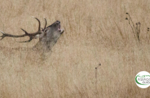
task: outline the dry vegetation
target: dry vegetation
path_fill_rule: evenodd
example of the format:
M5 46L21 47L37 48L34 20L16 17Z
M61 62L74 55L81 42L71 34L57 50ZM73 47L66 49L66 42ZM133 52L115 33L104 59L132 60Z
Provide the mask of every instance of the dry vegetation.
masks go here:
M21 27L30 32L34 32L37 28L38 22L30 16L37 16L42 22L44 25L44 17L47 18L49 25L56 20L60 20L65 30L65 32L54 47L51 54L47 54L44 58L35 51L28 50L25 48L31 48L39 40L35 40L29 43L20 44L16 41L25 40L28 38L20 39L6 38L0 42L0 98L150 98L150 88L142 89L137 87L134 80L136 74L140 71L144 70L150 72L150 32L147 32L147 29L150 25L150 0L79 0L33 0L0 0L0 29L7 33L16 34L22 34ZM140 44L135 38L131 28L127 21L125 20L126 16L125 12L129 12L134 22L141 22ZM95 78L95 67L101 63L101 66L97 70L97 78Z

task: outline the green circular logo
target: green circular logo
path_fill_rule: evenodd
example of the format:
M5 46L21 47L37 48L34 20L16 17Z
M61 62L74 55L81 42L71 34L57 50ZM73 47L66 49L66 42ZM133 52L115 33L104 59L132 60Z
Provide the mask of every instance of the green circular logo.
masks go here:
M142 88L146 88L150 86L150 74L146 71L142 71L138 73L135 78L135 81L138 87Z

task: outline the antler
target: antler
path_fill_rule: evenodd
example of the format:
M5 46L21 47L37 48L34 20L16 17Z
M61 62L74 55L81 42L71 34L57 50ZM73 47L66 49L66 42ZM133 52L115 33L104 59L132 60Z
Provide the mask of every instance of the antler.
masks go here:
M44 28L42 28L42 32L43 31L45 30L47 25L47 21L46 18L44 18L45 22Z
M28 36L29 38L29 40L25 41L21 41L24 42L29 42L33 39L35 39L37 34L41 34L42 33L41 28L41 24L39 19L35 17L34 17L38 22L39 24L38 31L34 33L29 33L23 29L21 27L21 30L25 32L25 34L19 35L13 35L5 33L2 31L1 30L2 36L0 36L2 38L0 40L4 39L6 37L12 37L16 38ZM45 18L45 20L46 20L46 19ZM46 22L46 24L47 24L47 23ZM45 28L45 27L44 26L44 28Z
M44 17L45 21L45 24L44 29L46 29L47 23L46 17L45 19Z

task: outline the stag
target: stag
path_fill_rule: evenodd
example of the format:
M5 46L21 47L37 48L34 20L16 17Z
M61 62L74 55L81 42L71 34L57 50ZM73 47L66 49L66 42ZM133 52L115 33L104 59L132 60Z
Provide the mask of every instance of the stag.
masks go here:
M25 33L21 35L14 35L6 33L2 31L1 30L2 35L0 40L5 39L3 38L8 37L19 38L27 36L29 37L29 40L25 41L20 42L22 43L24 42L24 43L32 41L34 39L40 38L39 39L39 40L35 46L34 45L33 49L40 50L44 50L46 53L46 51L50 51L57 41L62 34L63 34L64 31L65 30L61 29L60 21L57 20L57 21L52 24L48 26L47 25L47 21L45 18L45 24L44 28L41 28L41 24L39 19L35 17L34 17L38 22L39 23L38 30L38 31L33 33L29 33L25 30L21 28L21 30Z

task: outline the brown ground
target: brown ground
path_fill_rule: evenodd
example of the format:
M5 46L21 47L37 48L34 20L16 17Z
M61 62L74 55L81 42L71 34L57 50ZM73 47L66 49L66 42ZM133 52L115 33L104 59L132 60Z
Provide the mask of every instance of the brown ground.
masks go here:
M6 38L0 42L0 98L150 98L150 88L142 89L136 86L134 78L137 73L144 70L150 72L150 32L147 32L147 29L150 25L150 0L78 0L15 0L0 0L0 29L11 34L22 34L21 27L30 32L36 32L38 24L36 20L31 17L32 16L38 17L44 25L44 18L47 18L49 25L56 20L60 20L65 30L64 34L61 37L58 42L54 47L51 54L47 54L44 58L39 54L36 51L26 50L26 48L30 48L35 45L38 40L35 40L29 43L25 43L21 44L16 41L25 40L28 38L20 39ZM126 16L125 12L129 12L134 22L141 22L140 44L136 39L128 22L125 20ZM101 62L101 66L96 71L95 69ZM95 76L96 73L97 79Z

